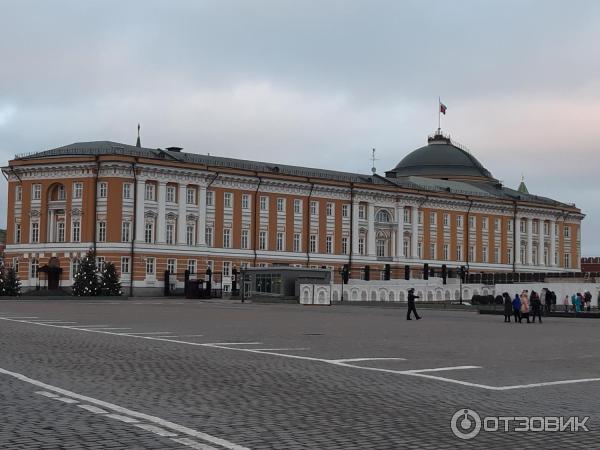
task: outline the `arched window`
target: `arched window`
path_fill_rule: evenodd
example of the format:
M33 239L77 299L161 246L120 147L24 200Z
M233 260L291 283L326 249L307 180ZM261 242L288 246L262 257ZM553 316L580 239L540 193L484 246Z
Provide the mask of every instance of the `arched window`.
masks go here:
M391 218L389 212L383 209L381 209L377 212L376 217L376 222L380 222L387 223L391 222Z

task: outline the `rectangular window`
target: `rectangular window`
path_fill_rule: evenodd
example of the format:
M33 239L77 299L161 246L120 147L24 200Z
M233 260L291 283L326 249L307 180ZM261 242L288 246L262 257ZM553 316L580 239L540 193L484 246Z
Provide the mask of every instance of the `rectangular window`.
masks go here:
M231 248L231 229L227 228L224 228L223 231L223 248Z
M166 202L171 203L175 203L176 201L176 187L171 185L167 185L166 188Z
M430 212L430 224L431 226L435 226L437 221L437 213L435 212Z
M130 273L130 257L121 257L121 275L128 274Z
M571 258L571 257L570 253L564 253L564 268L570 268Z
M153 277L155 274L155 258L153 257L147 257L146 260L146 276L149 277Z
M83 184L80 182L76 182L74 183L73 184L73 199L82 199L83 191Z
M276 250L279 251L284 251L284 233L282 232L277 232L276 241Z
M131 190L132 185L129 183L124 183L122 189L123 189L122 193L123 197L124 200L128 200L132 198L132 188Z
M333 237L331 236L326 236L326 253L331 254L333 253Z
M229 261L224 261L223 264L223 273L222 275L226 277L231 276L231 262Z
M464 220L464 216L460 215L459 215L457 216L456 217L456 225L458 229L462 229L463 228Z
M317 236L313 234L310 235L309 244L309 252L312 253L316 253L317 251Z
M212 247L213 245L213 228L211 227L206 227L205 232L205 238L206 244L208 247Z
M500 262L500 249L499 247L495 247L494 252L494 263L499 264Z
M241 235L241 248L244 249L248 249L249 247L249 230L245 229L243 229Z
M174 238L175 232L175 227L174 223L167 223L166 225L165 234L165 238L166 244L173 245L175 242L175 236Z
M565 238L570 238L570 228L567 224L566 226L565 224L563 234Z
M494 221L494 231L496 232L500 232L501 224L501 220L497 218Z
M130 242L131 238L131 223L128 221L124 221L122 222L121 235L121 242Z
M104 221L99 221L97 224L97 241L100 242L106 242L106 222Z
M533 222L532 226L533 230L533 233L538 234L539 232L539 221L531 221Z
M449 246L448 244L444 244L443 247L443 259L445 260L449 260Z
M34 279L39 277L38 276L39 263L37 258L34 258L30 260L30 271L29 276L30 274L30 279Z
M512 264L513 262L513 250L512 248L508 248L507 251L507 259L509 264Z
M249 194L243 194L242 197L242 209L246 210L250 209L250 198Z
M346 204L342 205L342 217L344 218L348 218L350 215L350 206L349 204Z
M410 244L408 240L404 240L403 243L403 249L405 257L409 257L410 255Z
M342 254L348 254L348 238L346 237L342 237Z
M334 214L334 204L329 202L326 205L326 213L327 217L332 217Z
M487 217L483 217L482 220L482 230L487 231L488 229L488 219Z
M65 242L65 223L63 222L57 222L56 227L56 242Z
M101 198L107 198L107 194L108 186L106 182L100 182L98 186L98 197Z
M365 253L365 239L364 237L360 237L359 239L358 246L358 251L360 255L364 255Z
M359 219L365 219L366 214L366 210L365 205L359 205L358 211L359 213Z
M277 202L276 206L277 208L277 212L284 212L285 210L285 199L281 198L277 198Z
M488 261L488 248L487 246L483 246L482 249L482 262L487 263Z
M316 201L311 201L310 204L310 214L313 215L318 215L318 202Z
M191 246L195 245L195 225L190 223L186 225L186 245Z
M21 202L22 200L22 187L19 185L15 187L15 201L17 202Z
M524 219L520 220L520 231L521 233L525 233L526 231L526 221L527 220Z
M445 213L443 216L443 223L444 227L448 227L450 224L450 215Z
M302 200L298 199L295 199L294 202L294 213L297 214L301 214L302 212Z
M404 219L404 223L406 224L410 224L411 222L411 210L408 208L403 208Z
M417 244L417 256L418 258L422 258L423 251L422 247L424 246L420 240Z
M227 208L231 208L233 207L232 202L233 204L232 200L233 196L231 192L225 192L224 195L224 207Z
M509 221L508 219L507 226L507 230L508 232L512 232L513 230L513 221L511 218Z
M469 261L472 262L475 260L475 250L474 246L469 246Z
M81 261L78 259L73 259L71 262L71 267L70 276L72 280L76 274L78 273L81 267Z
M14 243L18 244L19 243L21 242L21 226L18 222L16 225L15 223L14 239Z
M418 211L418 223L420 226L423 222L423 211Z
M33 184L32 187L32 200L41 200L41 184Z
M171 274L175 274L177 269L177 261L178 260L170 258L172 259L167 259L167 271Z
M543 228L544 230L544 234L545 236L549 236L550 227L548 222L544 222Z
M34 222L32 223L31 224L31 243L38 243L39 241L39 223L35 222Z
M462 244L458 244L456 248L456 257L457 261L462 261L463 259L463 249Z
M151 222L146 222L145 224L144 233L144 237L145 243L153 243L154 241L154 224Z
M195 274L197 271L197 261L194 259L188 259L187 262L187 269L190 274Z
M197 189L188 187L186 190L186 203L190 205L195 205L196 203L196 190Z
M436 245L435 243L431 243L430 246L430 259L437 259L436 250Z
M293 237L293 251L296 252L300 252L301 250L301 236L299 233L295 233Z
M99 272L103 272L105 268L105 257L97 257L96 259L96 263L97 271Z
M260 210L263 211L267 211L268 209L268 198L265 196L260 196L259 202L260 204Z
M206 194L206 205L209 206L213 206L214 204L214 192L212 191L207 191Z
M156 188L154 184L150 183L146 183L145 186L145 200L150 201L155 201L156 199Z
M267 235L266 231L260 231L259 234L259 250L266 250L267 248Z
M476 226L476 217L472 216L469 216L469 227L471 231L474 231Z

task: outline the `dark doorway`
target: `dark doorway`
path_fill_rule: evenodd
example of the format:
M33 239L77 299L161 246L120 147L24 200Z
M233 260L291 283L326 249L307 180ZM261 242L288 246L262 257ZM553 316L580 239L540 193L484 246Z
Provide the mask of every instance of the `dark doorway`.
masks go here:
M59 289L60 281L60 275L62 271L58 258L52 257L49 261L47 266L47 270L48 290L54 290Z

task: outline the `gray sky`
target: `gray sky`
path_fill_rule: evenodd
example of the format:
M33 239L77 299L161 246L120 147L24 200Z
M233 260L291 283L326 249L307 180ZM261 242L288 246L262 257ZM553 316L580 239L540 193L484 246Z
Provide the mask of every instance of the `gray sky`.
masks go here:
M524 173L530 192L578 205L586 215L582 236L583 255L600 255L600 205L596 173L600 164L598 128L600 117L600 1L478 1L225 1L55 1L0 0L0 159L3 165L16 153L42 150L85 140L111 140L134 144L138 121L142 126L142 144L151 147L182 146L186 151L368 173L371 147L377 148L379 173L391 168L410 151L425 144L427 134L437 127L437 96L449 107L441 127L469 149L488 169L508 186L516 187ZM0 184L0 211L6 211L6 184L3 178ZM7 221L2 212L0 226Z

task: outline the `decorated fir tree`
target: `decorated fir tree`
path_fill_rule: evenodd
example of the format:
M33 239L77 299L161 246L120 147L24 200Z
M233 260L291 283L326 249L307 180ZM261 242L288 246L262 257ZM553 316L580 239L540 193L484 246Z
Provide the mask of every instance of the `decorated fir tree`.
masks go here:
M21 293L21 283L15 270L12 267L1 271L3 272L0 275L0 280L2 280L2 283L0 295L11 296L19 296Z
M118 274L114 264L110 262L105 264L105 268L102 274L101 289L102 295L113 296L118 296L122 295L121 283L120 283Z
M6 271L4 267L5 266L0 265L0 296L3 296L7 295L6 292L6 283L5 285L6 279Z
M100 294L100 284L98 280L96 264L96 257L95 253L91 249L81 261L78 271L73 276L74 279L72 287L73 296L96 296Z

